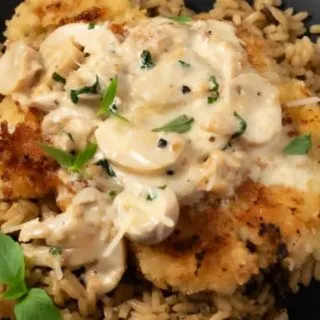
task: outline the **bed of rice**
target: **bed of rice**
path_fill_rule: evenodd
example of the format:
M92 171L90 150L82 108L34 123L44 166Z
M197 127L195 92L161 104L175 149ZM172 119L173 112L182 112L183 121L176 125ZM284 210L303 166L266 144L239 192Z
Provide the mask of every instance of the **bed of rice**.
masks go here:
M36 268L28 271L28 280L30 285L44 286L55 302L62 310L64 319L106 319L110 320L125 319L147 320L160 319L213 320L236 319L262 319L284 320L288 319L286 311L273 308L276 299L271 285L261 275L254 280L255 287L248 292L248 286L241 288L232 296L224 296L212 294L200 294L188 297L177 293L161 291L141 279L132 277L129 271L122 282L114 292L98 301L94 295L87 291L77 276L82 271L72 272L64 270L63 280L58 281L54 270ZM213 11L197 15L201 18L229 19L237 26L243 25L257 35L264 38L270 49L270 54L277 60L280 74L302 80L314 94L320 94L320 38L315 42L305 35L307 30L303 22L308 16L307 12L294 12L293 8L280 9L281 0L255 0L253 6L242 0L218 0ZM69 9L72 16L89 9L94 7L103 9L108 5L105 18L114 18L119 21L132 21L144 15L190 15L194 13L185 7L182 0L140 0L132 1L135 8L129 8L126 0L115 1L99 0L78 0L69 5L67 1L63 13L64 19ZM24 38L31 41L42 38L45 32L53 28L61 22L58 15L53 16L43 13L41 17L33 15L30 9L44 2L50 3L46 0L29 0L20 8L16 17L8 25L7 38L13 40ZM14 203L0 202L0 225L4 232L49 210L45 201L35 202L21 200ZM298 292L300 284L308 286L313 278L320 280L320 264L310 255L301 268L294 271L287 282L292 292ZM11 305L0 302L1 317L10 316L5 312L11 310ZM310 28L310 33L320 33L320 25L315 25ZM18 17L27 16L25 20Z

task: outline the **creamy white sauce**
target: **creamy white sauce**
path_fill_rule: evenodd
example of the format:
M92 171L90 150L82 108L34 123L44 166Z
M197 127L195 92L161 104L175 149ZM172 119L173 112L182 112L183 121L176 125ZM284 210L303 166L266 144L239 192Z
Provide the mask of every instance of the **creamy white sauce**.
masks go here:
M248 62L247 57L233 26L229 23L211 20L182 24L163 18L142 20L137 26L127 30L127 34L122 40L112 32L108 23L96 25L92 30L82 23L68 25L57 29L41 45L39 53L42 60L44 71L37 84L22 91L19 84L21 79L30 79L30 74L18 75L14 81L12 97L25 106L34 106L46 112L42 127L44 137L57 147L67 150L82 150L90 142L96 140L99 149L81 181L77 183L77 177L63 169L60 175L65 187L61 189L58 200L67 203L67 212L43 222L35 221L21 231L21 241L46 237L47 245L59 245L73 252L74 258L65 258L68 264L80 263L77 255L81 250L93 245L99 248L86 257L90 262L94 257L98 262L85 278L89 285L100 294L111 289L109 274L114 274L113 279L120 279L124 261L121 240L124 235L135 241L152 244L160 242L172 233L179 214L179 205L196 203L207 191L221 198L228 198L244 180L250 178L267 185L281 185L307 190L311 182L319 177L319 171L308 157L283 156L282 149L290 141L281 123L281 111L278 89L256 72ZM116 76L119 84L115 102L119 113L130 122L112 117L106 119L97 115L100 105L101 95ZM75 215L74 207L79 205L76 200L82 189L88 186L101 192L107 199L103 208L94 201L88 212L95 211L90 215ZM182 133L152 132L162 126L182 115L194 120L189 129ZM80 95L77 105L70 100L70 90L93 85L98 77L99 81L99 93ZM104 158L108 159L115 173L116 177L109 177L103 169L92 164ZM153 66L142 68L141 55L145 49L151 54ZM99 228L108 220L117 230L112 240L105 235L110 232ZM52 81L52 72L59 72L66 80L66 85ZM246 122L247 128L240 137L232 138L241 128L239 116ZM122 265L117 273L112 263L105 258L115 252L115 266ZM217 100L210 104L207 99L218 92ZM147 197L145 190L151 190L155 195L154 200ZM159 146L160 140L165 140L165 145ZM68 207L68 201L78 194ZM212 93L212 86L217 85L216 91ZM90 198L82 201L91 203ZM111 190L114 196L107 196ZM65 54L64 47L70 50ZM72 231L73 237L68 236Z

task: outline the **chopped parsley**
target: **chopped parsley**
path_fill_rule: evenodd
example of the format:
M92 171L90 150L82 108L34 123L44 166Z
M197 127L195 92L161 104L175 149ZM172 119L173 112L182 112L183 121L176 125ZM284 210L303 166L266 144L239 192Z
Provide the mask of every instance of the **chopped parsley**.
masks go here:
M62 249L57 247L52 247L49 249L49 253L54 256L57 256L61 255L62 251Z
M108 193L108 194L111 198L115 198L117 194L117 191L113 190L110 190Z
M183 68L190 68L191 66L192 65L182 60L180 60L178 61Z
M191 130L194 119L189 117L185 115L180 115L182 116L179 116L175 119L160 127L152 130L154 132L174 132L182 134L187 132Z
M210 82L209 90L210 96L208 98L208 104L210 104L215 103L218 99L220 94L219 93L219 85L217 81L215 76L211 76L209 80Z
M6 286L6 290L2 295L3 300L15 300L14 310L15 318L19 320L47 319L52 320L63 320L58 309L44 290L39 288L27 288L25 281L25 265L23 251L19 244L10 237L0 232L0 283Z
M288 155L303 155L307 154L310 150L312 146L312 143L311 134L304 134L300 136L291 141L283 150L284 153Z
M119 118L127 122L130 122L124 117L119 114L115 101L116 96L118 88L118 82L117 78L113 78L108 88L104 92L100 108L97 114L99 115L114 116Z
M147 50L143 50L140 56L140 68L143 69L149 70L153 68L155 66L153 60L151 53Z
M116 177L116 175L112 167L107 159L102 159L100 160L95 164L102 167L110 177Z
M55 71L52 75L52 79L57 82L59 82L63 84L66 84L66 79L60 75L56 72Z
M167 185L164 185L157 187L162 190L165 190L167 187Z
M170 19L180 23L185 23L190 22L192 21L192 17L186 16L174 16L172 17L167 17Z
M239 128L231 137L232 140L243 135L247 128L247 124L245 120L236 112L234 112L234 115L238 121L239 125Z
M79 96L83 94L97 94L98 92L99 84L99 80L97 76L96 75L96 80L94 84L91 86L85 86L81 88L77 89L72 89L70 93L70 96L73 103L76 104L79 102Z
M88 28L90 30L95 28L96 24L97 23L89 23Z
M56 148L44 143L41 143L40 146L49 156L53 158L58 162L60 166L64 167L71 171L75 172L79 172L94 156L96 152L97 148L97 144L95 143L90 144L82 151L75 155L58 148Z
M146 197L147 202L148 201L152 201L156 199L157 197L157 195L151 191L150 190L147 196Z

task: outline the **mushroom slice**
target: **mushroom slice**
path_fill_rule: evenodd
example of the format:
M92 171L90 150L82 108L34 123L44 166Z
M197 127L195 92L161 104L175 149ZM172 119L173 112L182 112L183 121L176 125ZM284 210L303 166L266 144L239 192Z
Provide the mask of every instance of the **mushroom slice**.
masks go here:
M26 89L34 79L36 75L43 67L40 60L40 56L37 52L22 41L18 41L11 44L7 47L5 54L1 57L0 62L0 74L2 75L0 78L0 93L3 95L8 95L14 92L20 91Z
M246 122L247 126L246 130L242 136L242 139L249 143L256 144L263 144L275 137L281 130L282 124L282 115L278 90L266 79L255 73L243 73L233 80L230 93L230 99L231 105L237 105L236 110Z
M173 133L155 133L148 130L138 128L120 119L114 118L109 118L97 129L95 134L99 147L108 159L116 164L137 172L149 172L165 168L175 163L179 158L183 151L185 145L185 141L179 134Z
M157 188L152 189L144 187L137 187L135 193L130 191L124 191L116 197L114 204L116 215L114 222L115 226L120 230L124 230L126 236L133 241L143 244L151 245L159 243L165 239L172 233L179 217L179 204L175 193L167 187L165 189Z

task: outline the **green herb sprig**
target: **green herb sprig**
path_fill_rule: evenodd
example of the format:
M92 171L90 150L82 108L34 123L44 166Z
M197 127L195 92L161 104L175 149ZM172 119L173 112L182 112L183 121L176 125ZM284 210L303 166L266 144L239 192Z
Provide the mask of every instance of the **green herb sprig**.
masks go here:
M8 300L17 300L14 309L15 316L17 320L40 320L44 319L49 320L62 320L62 317L58 309L44 290L39 288L34 288L28 289L25 282L25 267L23 251L21 247L11 237L7 236L0 232L0 283L6 285L7 289L2 296L3 299Z
M149 70L153 68L154 68L155 65L151 54L150 51L146 50L143 50L140 56L140 68L143 69Z
M97 150L97 144L95 143L90 144L82 151L75 155L58 148L56 148L44 143L40 143L40 147L41 147L43 151L56 160L59 164L61 166L69 170L74 172L78 172L82 170L85 165L93 158Z
M208 98L208 104L211 104L217 101L220 95L219 92L219 85L217 81L215 76L211 76L209 80L210 81L210 85L209 90L210 96Z
M107 159L103 159L99 160L96 164L96 165L100 166L105 170L109 177L116 177L116 175L111 165Z
M99 83L99 79L96 75L96 80L94 84L91 86L85 86L81 88L77 89L72 89L70 93L70 96L73 103L76 104L79 102L79 96L83 94L96 94L98 93Z
M192 21L192 17L186 16L174 16L172 17L167 17L170 19L180 23L185 23L190 22Z
M187 132L191 130L194 119L189 117L185 115L180 115L182 116L179 116L175 119L160 127L152 130L154 132L174 132L182 134Z
M52 75L52 79L57 82L59 82L65 85L66 83L66 79L56 72L55 71Z
M178 61L181 66L182 67L186 69L191 67L191 64L186 62L182 60L178 60Z
M114 116L123 120L127 122L129 122L129 120L122 116L118 111L116 104L114 103L116 96L118 88L118 82L117 78L113 78L108 88L104 92L100 108L98 112L97 113L98 116L102 116L104 115L108 117L110 116Z
M312 141L311 134L304 134L300 136L291 141L283 150L283 154L284 153L288 155L306 155L310 150L312 146Z

